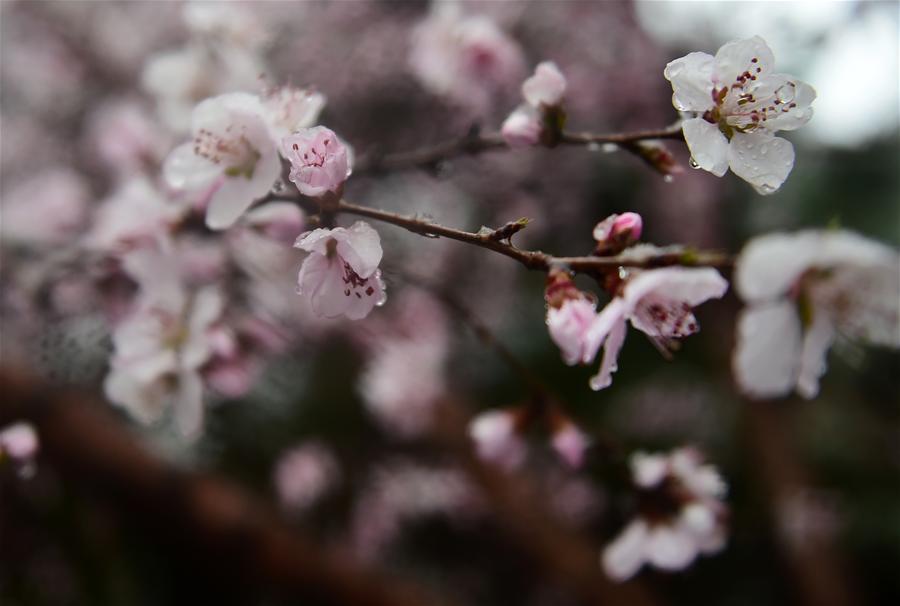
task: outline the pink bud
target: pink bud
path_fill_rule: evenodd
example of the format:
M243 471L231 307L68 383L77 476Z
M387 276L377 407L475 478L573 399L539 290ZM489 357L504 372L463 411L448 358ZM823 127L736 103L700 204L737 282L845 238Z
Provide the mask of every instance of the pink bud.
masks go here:
M320 197L329 192L338 192L352 171L349 150L334 132L324 126L318 126L300 130L282 140L282 153L291 163L290 179L305 196Z
M565 93L567 84L565 77L553 62L545 61L538 65L533 76L529 77L522 85L523 96L530 105L536 108L542 105L549 107L558 106L561 102Z
M623 239L634 243L640 239L642 231L642 218L639 214L632 212L627 212L618 216L613 225L611 236L616 239Z
M537 145L540 140L542 129L541 118L535 109L527 105L522 105L511 113L504 122L501 129L501 133L505 141L510 148L522 148Z
M632 212L627 212L620 215L616 214L611 215L596 225L593 232L593 237L598 243L594 254L606 255L615 254L639 240L642 232L642 219L639 214Z

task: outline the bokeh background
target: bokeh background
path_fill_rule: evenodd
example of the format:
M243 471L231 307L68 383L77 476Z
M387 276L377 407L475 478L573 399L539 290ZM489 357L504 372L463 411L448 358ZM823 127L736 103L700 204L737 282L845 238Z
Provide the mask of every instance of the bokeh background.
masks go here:
M833 350L819 398L762 403L741 400L730 373L734 318L741 305L733 294L699 308L702 329L667 363L648 341L631 336L611 389L592 393L587 384L593 368L565 367L544 326L543 276L491 252L380 225L389 302L359 323L320 321L299 310L289 323L287 351L267 358L251 390L240 398L219 398L209 410L205 435L193 445L182 442L166 425L144 429L118 412L143 447L179 468L224 476L271 505L302 534L348 558L412 580L459 604L576 605L584 600L504 532L504 514L487 501L451 453L407 426L434 398L450 399L468 412L523 403L528 387L434 292L410 283L427 281L468 309L535 376L548 385L586 432L614 433L630 449L665 449L695 443L722 472L730 486L730 546L721 554L672 575L646 570L639 577L663 605L815 604L817 588L840 585L832 599L862 605L900 603L900 356L843 344ZM798 153L793 173L779 192L766 198L730 174L721 179L688 168L684 145L668 144L685 170L668 181L625 152L569 147L466 156L430 169L350 178L345 197L357 203L431 218L472 231L526 216L532 221L516 243L561 255L585 254L592 248L591 227L612 212L637 211L644 216L645 240L737 252L753 235L794 228L838 225L888 243L900 245L900 171L898 171L898 4L894 2L465 2L463 11L487 16L519 46L528 73L537 62L552 58L567 76L569 128L604 133L663 127L676 120L664 64L693 50L714 52L724 41L761 34L774 49L779 69L809 81L819 91L809 126L788 135ZM3 1L0 14L0 191L2 191L3 363L23 363L32 374L99 393L110 351L108 321L94 306L60 305L31 299L71 277L93 275L84 265L57 274L47 289L29 289L33 268L51 260L65 242L48 245L21 237L51 206L24 214L21 201L53 196L60 208L76 197L91 210L135 172L158 178L159 162L184 136L192 99L286 82L314 86L328 97L322 120L362 153L402 151L457 137L474 126L496 129L518 102L521 76L500 83L484 96L440 94L426 87L409 64L415 29L430 14L428 2L256 2L239 5L241 39L191 80L194 90L166 80L161 85L146 67L165 53L181 52L217 37L188 20L184 2ZM190 562L70 476L39 459L31 477L0 468L0 602L4 604L287 603L265 587L234 588L212 563ZM599 552L630 515L628 496L598 449L576 473L561 465L534 435L525 474L538 501ZM301 307L294 292L300 254L267 276L268 295L286 308ZM303 447L301 494L286 499L277 470L286 452ZM140 138L145 154L131 166L121 160L116 145L129 137ZM428 352L401 345L420 339Z

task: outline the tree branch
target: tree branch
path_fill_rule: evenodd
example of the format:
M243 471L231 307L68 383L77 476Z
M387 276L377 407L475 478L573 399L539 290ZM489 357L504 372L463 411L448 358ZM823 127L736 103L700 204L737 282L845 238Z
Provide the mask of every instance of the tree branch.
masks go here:
M510 149L499 132L481 133L473 131L460 138L411 151L382 155L370 153L358 159L354 167L354 174L366 174L432 167L458 156L469 155L473 156L488 151ZM558 144L563 145L588 146L608 143L620 145L632 152L630 145L642 141L661 139L683 140L682 128L678 125L661 129L626 133L598 134L586 132L560 133Z
M417 234L433 237L444 237L491 250L516 260L531 270L547 271L553 267L566 267L575 272L596 275L623 267L649 268L675 265L692 266L730 267L733 261L729 255L717 252L699 252L688 249L666 249L659 254L644 258L625 255L604 257L592 256L570 257L556 257L540 251L530 251L519 249L510 242L500 241L493 237L493 232L475 233L444 226L427 219L407 216L387 211L356 205L342 200L335 208L336 212L352 214L392 224Z
M41 464L48 463L80 491L89 492L111 504L125 522L143 529L148 539L162 545L175 561L227 592L247 591L256 600L272 595L291 598L294 602L354 606L411 606L447 603L447 599L436 599L404 581L381 576L358 568L348 560L304 540L298 532L279 520L276 513L224 479L205 474L191 473L175 468L140 448L134 436L122 428L106 407L77 392L52 388L26 375L0 368L0 427L21 419L35 425L41 444Z

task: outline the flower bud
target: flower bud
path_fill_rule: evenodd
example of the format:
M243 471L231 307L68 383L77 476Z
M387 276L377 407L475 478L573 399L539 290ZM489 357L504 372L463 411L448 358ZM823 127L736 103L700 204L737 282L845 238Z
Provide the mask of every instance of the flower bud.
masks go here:
M510 148L522 148L537 145L540 141L543 128L540 115L532 106L522 105L512 112L506 119L501 128L501 133L505 141Z
M473 419L469 426L469 436L474 442L477 453L481 459L507 469L515 468L521 463L526 454L524 441L519 432L517 410L495 410L484 412Z
M565 77L560 71L554 62L546 61L539 64L536 69L534 75L525 80L522 86L522 93L528 104L536 108L542 106L552 107L557 106L561 103L566 90L567 83Z
M340 140L334 132L324 126L302 129L282 139L283 154L291 163L290 179L305 196L320 197L329 192L338 193L352 171L350 157L347 146Z
M601 255L615 255L639 240L642 232L642 219L639 214L632 212L627 212L620 215L616 214L611 215L596 225L593 232L593 237L598 243L594 254Z

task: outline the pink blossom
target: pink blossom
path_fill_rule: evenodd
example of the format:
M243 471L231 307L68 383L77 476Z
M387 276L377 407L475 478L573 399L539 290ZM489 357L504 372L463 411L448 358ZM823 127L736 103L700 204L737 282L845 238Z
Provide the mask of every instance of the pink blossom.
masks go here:
M102 202L95 212L92 228L86 238L86 244L91 248L112 253L120 253L138 247L147 245L159 247L164 240L168 239L171 229L185 214L185 208L168 200L144 177L136 177L124 183Z
M312 89L306 89L287 86L282 86L266 93L262 99L264 109L274 140L279 141L296 131L314 126L326 102L325 96L321 93Z
M564 361L569 365L590 363L596 355L600 345L595 333L591 329L597 317L596 304L586 298L566 299L560 307L548 307L546 322L551 338L559 347L562 353Z
M114 351L103 387L110 401L124 408L140 422L147 424L157 421L168 410L172 410L178 431L185 437L192 439L198 437L202 427L203 411L203 384L198 370L209 360L213 350L210 337L214 325L221 317L224 303L220 293L211 286L192 293L188 292L179 281L177 263L174 257L143 249L125 258L125 270L137 280L141 290L137 308L112 333Z
M476 450L480 458L506 469L511 469L519 466L525 458L526 452L526 445L517 428L517 416L515 412L510 410L492 410L480 414L469 423L469 435L475 444Z
M612 373L617 369L617 357L624 341L627 328L626 321L630 321L633 326L651 337L678 338L690 335L700 330L698 323L692 312L693 307L711 298L722 298L729 284L713 268L686 268L674 267L640 271L626 280L622 290L598 315L591 329L590 343L603 343L604 351L599 372L591 379L590 386L595 390L606 388L612 383Z
M294 246L310 253L301 266L298 278L298 293L309 298L314 312L321 316L334 318L343 315L350 319L361 319L368 315L373 307L383 304L386 299L385 289L378 266L382 257L382 250L378 233L365 222L359 220L349 228L317 229L300 236Z
M495 93L510 89L526 72L522 48L487 17L482 15L465 16L457 3L433 3L432 13L413 30L409 61L414 74L427 89L477 113L488 111Z
M638 502L639 514L604 551L601 560L605 572L614 580L623 581L631 577L646 563L663 570L672 571L686 568L701 554L713 554L724 548L726 537L725 525L727 512L722 500L726 491L725 483L713 466L704 464L699 453L692 448L680 448L667 455L636 453L631 457L631 468L634 485L638 490Z
M282 142L282 153L291 163L290 179L305 196L318 197L330 192L338 194L352 171L351 161L347 146L340 140L334 132L323 126L318 126L300 130L284 138Z
M324 445L317 442L310 442L291 449L282 454L278 460L274 473L274 482L280 502L284 507L296 511L301 511L311 506L336 485L339 474L338 462L330 451Z
M543 128L541 116L534 108L528 105L521 105L506 118L501 127L501 134L509 147L514 148L523 148L536 145L540 142L541 135Z
M523 82L522 89L523 97L530 106L537 108L541 106L551 107L559 105L562 101L567 85L565 77L560 71L554 62L544 61L537 66L534 74Z
M271 138L261 102L256 96L244 93L231 93L202 101L193 111L191 121L193 139L172 151L166 160L163 169L164 176L169 186L196 199L209 199L206 215L206 225L212 229L224 229L231 226L256 200L265 196L278 178L281 168L276 146Z

